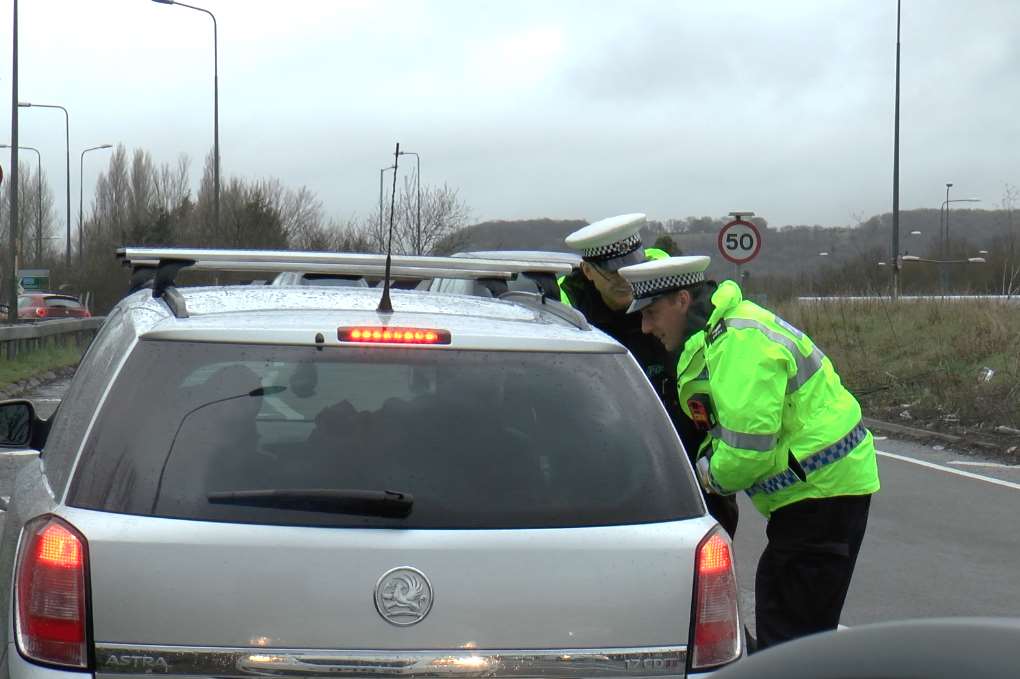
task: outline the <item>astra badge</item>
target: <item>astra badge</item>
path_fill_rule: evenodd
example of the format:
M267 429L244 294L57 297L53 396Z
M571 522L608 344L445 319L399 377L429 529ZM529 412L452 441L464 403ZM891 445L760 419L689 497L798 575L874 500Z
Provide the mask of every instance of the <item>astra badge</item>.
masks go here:
M430 610L433 602L433 591L430 583L421 571L410 567L399 567L386 572L379 580L376 586L374 597L376 609L383 619L392 624L399 626L407 626L416 624L426 617Z

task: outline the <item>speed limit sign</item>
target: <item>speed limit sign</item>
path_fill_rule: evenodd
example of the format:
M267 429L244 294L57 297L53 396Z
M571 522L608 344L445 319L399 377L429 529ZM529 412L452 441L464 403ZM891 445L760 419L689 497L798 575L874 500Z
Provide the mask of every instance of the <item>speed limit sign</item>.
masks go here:
M756 225L751 222L738 218L725 225L720 231L718 237L718 248L723 257L734 264L740 265L749 262L755 258L761 249L761 235Z

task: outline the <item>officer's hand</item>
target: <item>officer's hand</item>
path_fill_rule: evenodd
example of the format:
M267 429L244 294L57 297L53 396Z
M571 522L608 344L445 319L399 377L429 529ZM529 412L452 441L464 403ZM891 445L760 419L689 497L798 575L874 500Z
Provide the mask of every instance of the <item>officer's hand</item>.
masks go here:
M710 467L710 457L704 456L696 461L695 469L700 484L705 491L713 494L718 492L711 480Z

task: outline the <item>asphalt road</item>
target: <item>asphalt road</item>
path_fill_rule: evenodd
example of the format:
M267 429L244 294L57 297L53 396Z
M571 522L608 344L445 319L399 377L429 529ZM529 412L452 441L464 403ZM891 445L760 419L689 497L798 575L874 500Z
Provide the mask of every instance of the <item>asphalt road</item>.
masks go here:
M31 399L39 417L46 419L53 413L67 389L71 378L66 378L41 386L29 394L22 397Z
M882 489L873 499L868 529L841 622L847 625L922 617L959 616L1020 616L1020 485L1020 466L1006 466L994 460L908 442L881 438L877 441ZM741 517L736 540L736 557L744 610L753 631L753 592L754 570L764 545L764 520L747 499L741 496ZM31 396L43 417L47 417L68 385L63 381L43 387Z
M872 501L869 524L841 622L850 626L873 622L925 617L958 616L1019 616L1020 607L1020 466L1009 467L988 459L907 442L885 439L877 441L882 488ZM764 521L746 498L741 498L741 516L735 547L745 613L751 613L752 630L754 569L764 545Z

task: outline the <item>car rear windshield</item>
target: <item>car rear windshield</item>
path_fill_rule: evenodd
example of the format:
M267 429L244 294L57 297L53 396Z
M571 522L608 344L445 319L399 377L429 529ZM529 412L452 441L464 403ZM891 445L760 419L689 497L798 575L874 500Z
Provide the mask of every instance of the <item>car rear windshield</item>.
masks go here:
M522 528L620 525L674 520L703 515L703 506L683 450L649 383L627 354L572 354L537 352L502 352L393 347L326 349L149 340L139 342L118 377L88 439L68 499L72 506L122 513L212 521L288 525L401 528ZM355 514L327 510L212 502L209 495L230 491L396 490L414 498L407 516Z

